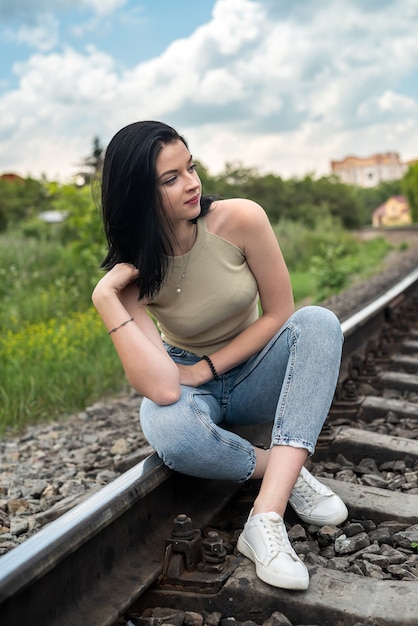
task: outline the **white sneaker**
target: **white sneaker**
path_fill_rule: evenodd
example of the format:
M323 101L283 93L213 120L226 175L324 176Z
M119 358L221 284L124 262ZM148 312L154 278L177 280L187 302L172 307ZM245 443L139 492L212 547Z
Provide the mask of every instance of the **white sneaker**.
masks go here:
M255 563L257 577L275 587L296 590L304 590L308 588L309 582L309 575L306 567L295 553L289 541L283 519L275 511L256 515L251 517L251 512L237 543L237 547L240 552Z
M345 521L348 516L348 512L347 508L341 499L330 489L321 483L303 466L289 499L289 503L303 522L320 526L328 524L338 525Z

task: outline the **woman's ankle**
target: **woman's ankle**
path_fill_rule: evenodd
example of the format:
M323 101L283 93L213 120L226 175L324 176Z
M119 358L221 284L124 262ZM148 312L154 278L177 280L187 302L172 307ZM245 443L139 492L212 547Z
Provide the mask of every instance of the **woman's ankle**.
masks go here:
M270 502L265 501L259 498L254 501L252 512L252 516L264 513L275 512L283 518L286 507L282 505Z

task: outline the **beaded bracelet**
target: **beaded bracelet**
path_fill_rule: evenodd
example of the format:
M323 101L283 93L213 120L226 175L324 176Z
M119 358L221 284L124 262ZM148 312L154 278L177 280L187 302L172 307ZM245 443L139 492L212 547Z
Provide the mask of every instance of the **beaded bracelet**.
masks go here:
M204 360L207 362L212 372L213 376L216 381L218 381L220 377L219 376L213 363L211 359L207 355L203 355L202 358Z
M109 335L115 332L122 327L126 325L130 322L134 320L134 319L132 316L131 318L123 322L119 325L115 327L108 331L107 332L108 336Z

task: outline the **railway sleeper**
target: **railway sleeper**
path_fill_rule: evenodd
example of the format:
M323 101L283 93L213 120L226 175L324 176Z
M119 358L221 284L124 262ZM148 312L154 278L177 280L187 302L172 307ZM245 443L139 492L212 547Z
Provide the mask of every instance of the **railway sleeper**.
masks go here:
M398 368L410 373L415 373L418 369L418 340L412 339L410 332L400 341L390 341L382 330L380 336L376 338L369 339L366 345L362 346L361 352L352 352L347 366L347 378L356 383L366 382L371 383L380 376L385 369L394 369Z
M327 485L341 497L349 510L349 514L350 518L363 520L368 519L372 520L377 524L394 519L398 522L410 526L418 524L418 495L352 483L324 477L320 477L321 482Z
M233 615L236 620L246 621L251 619L260 624L276 611L280 611L295 624L321 624L321 626L352 626L359 624L370 626L417 626L418 604L417 583L410 581L384 581L361 577L351 573L332 570L320 566L310 568L310 585L307 591L299 592L289 591L273 587L261 581L255 576L253 563L243 558L239 565L217 594L210 596L194 593L164 590L153 586L129 609L138 615L148 607L166 607L191 610L200 613L217 611L226 616Z
M392 356L388 364L389 369L399 370L399 369L403 370L408 373L412 374L418 372L418 357L416 354L412 355L402 354L397 354Z
M418 419L418 404L402 399L384 397L377 395L360 395L358 387L352 379L340 385L338 393L333 403L329 413L327 426L342 420L353 421L357 419L367 422L371 422L375 419L380 418L384 418L390 414L394 414L401 418Z
M381 374L378 378L377 383L380 388L384 389L388 388L418 393L418 379L416 375L397 371L396 372L388 371Z
M409 340L404 340L401 345L401 351L405 353L407 353L414 354L412 353L418 354L418 340L407 339Z
M383 398L379 396L366 396L358 403L357 410L357 417L366 422L370 422L379 417L385 417L388 413L392 413L396 415L400 418L414 419L418 420L418 404L404 400Z
M359 463L363 458L368 457L373 458L378 465L388 460L402 459L408 456L414 461L418 461L418 442L417 440L376 433L366 430L349 427L339 427L334 435L327 448L318 448L313 458L314 461L329 459L330 457L335 458L339 454L349 459L353 464Z

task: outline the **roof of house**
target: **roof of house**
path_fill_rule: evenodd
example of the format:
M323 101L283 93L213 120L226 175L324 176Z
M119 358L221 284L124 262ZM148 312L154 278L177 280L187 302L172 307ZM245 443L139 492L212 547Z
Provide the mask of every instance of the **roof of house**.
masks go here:
M392 200L396 200L400 207L401 212L409 212L409 206L407 200L404 196L400 195L396 195L389 198L382 204L373 211L373 216L381 216L385 214L386 208L388 203Z
M0 174L0 178L5 180L14 181L22 181L23 183L24 179L22 177L14 173L9 173L5 172L7 173Z

